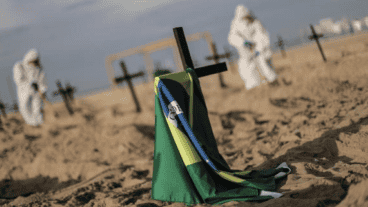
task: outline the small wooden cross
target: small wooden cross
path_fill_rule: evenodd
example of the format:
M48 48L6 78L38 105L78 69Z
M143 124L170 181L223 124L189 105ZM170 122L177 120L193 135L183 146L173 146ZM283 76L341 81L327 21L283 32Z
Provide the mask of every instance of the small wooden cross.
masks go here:
M69 96L69 100L72 102L74 102L74 95L76 92L76 88L72 86L71 85L70 83L66 83L65 88L66 92L67 90L67 95Z
M5 109L6 108L4 103L0 100L0 110L1 112L5 119L7 117Z
M70 104L72 100L74 91L74 88L70 86L69 88L63 88L60 81L58 79L56 83L58 90L54 92L54 96L61 95L65 105L70 115L73 115L74 113L74 112Z
M0 100L0 110L2 114L4 117L5 119L7 117L5 112L5 108L6 108L4 103ZM3 129L3 123L1 115L0 118L0 129Z
M131 79L142 76L146 75L142 71L134 74L132 75L128 74L128 72L125 66L125 65L124 61L122 61L120 62L123 73L124 76L116 78L114 80L116 84L122 83L123 81L127 81L128 85L135 103L136 107L136 112L141 112L141 108L137 97L135 92L134 89Z
M278 40L277 44L281 51L281 53L284 59L286 56L284 45L284 42L281 36L278 36Z
M315 39L313 40L315 40L320 51L323 59L324 61L325 62L326 62L326 58L325 57L321 46L319 42L319 38L323 37L323 34L316 34L315 30L314 29L313 25L310 25L310 27L312 31L312 34L314 35L310 35L308 38L311 40Z
M222 72L227 71L227 67L225 62L214 64L216 65L210 65L195 69L193 64L185 37L184 32L182 27L177 27L173 29L174 34L177 44L184 70L189 67L190 68L194 69L194 70L198 77L202 77Z
M17 103L13 103L12 106L12 107L14 111L18 111L19 109L18 104Z
M226 59L230 58L230 52L224 53L226 54L221 54L221 55L217 53L217 49L215 43L213 42L212 41L211 46L213 56L208 56L207 55L206 60L214 60L215 64L218 64L220 59L226 58ZM219 79L221 88L226 88L227 86L224 82L223 77L221 73L219 73Z
M15 94L14 89L12 85L12 82L10 76L7 76L6 81L7 79L8 89L10 94L12 98L13 103L12 106L12 107L14 111L18 111L19 110L15 95L13 94Z

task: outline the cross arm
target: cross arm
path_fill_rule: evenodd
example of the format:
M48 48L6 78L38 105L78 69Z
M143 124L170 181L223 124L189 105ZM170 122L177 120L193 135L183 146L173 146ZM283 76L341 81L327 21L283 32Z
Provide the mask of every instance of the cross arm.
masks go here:
M114 80L116 84L119 84L125 80L127 79L124 77L118 77L120 78L115 78Z
M224 54L215 56L217 57L210 56L206 57L206 60L221 59L225 58L229 58L230 57L230 53L226 53Z
M62 94L67 94L68 92L69 91L62 89L58 89L60 90L54 91L53 96L56 96Z
M213 57L214 56L209 56L205 58L207 59L205 60L209 60L220 59L220 57L219 56Z
M69 87L65 90L69 93L75 92L75 91L74 87Z
M227 71L227 67L225 62L224 62L213 65L197 68L194 70L197 75L199 78L202 77L218 73Z
M131 78L140 77L145 75L144 72L140 71L142 72L139 72L130 76Z
M316 35L311 35L307 38L311 39L309 40L318 39L324 36L323 34L320 34Z
M139 72L135 74L129 76L125 76L119 77L114 79L114 81L118 84L126 80L131 79L136 77L140 77L145 75L144 72L140 71L142 72Z

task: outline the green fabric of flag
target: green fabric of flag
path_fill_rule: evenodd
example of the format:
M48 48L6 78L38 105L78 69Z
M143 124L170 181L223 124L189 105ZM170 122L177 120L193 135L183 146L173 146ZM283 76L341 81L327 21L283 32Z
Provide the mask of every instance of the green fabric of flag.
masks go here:
M260 191L276 191L275 180L286 175L290 172L290 168L280 168L252 171L231 170L226 162L219 152L208 117L208 113L198 78L193 69L188 68L185 72L162 75L155 78L155 143L152 188L152 199L164 201L184 203L188 205L204 203L213 204L220 204L232 201L250 201L265 200L273 198L272 196L261 196ZM276 176L283 172L282 176Z

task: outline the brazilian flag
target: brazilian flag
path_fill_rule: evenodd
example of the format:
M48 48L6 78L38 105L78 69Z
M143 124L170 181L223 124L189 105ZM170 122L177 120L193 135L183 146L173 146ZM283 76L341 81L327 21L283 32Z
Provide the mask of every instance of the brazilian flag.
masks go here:
M152 189L152 199L171 202L180 202L189 205L205 203L210 204L220 204L232 201L256 201L276 198L273 193L276 189L275 180L285 176L291 171L285 163L273 169L247 171L231 170L227 163L219 153L208 116L208 112L198 79L193 69L189 68L185 72L162 75L155 78L155 144Z

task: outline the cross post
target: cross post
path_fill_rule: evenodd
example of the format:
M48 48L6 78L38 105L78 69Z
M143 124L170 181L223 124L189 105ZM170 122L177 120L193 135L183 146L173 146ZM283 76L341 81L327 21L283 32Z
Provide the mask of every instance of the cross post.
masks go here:
M230 52L228 52L224 54L219 54L218 55L216 46L214 42L211 42L211 48L213 56L208 56L207 55L206 60L212 60L216 63L214 64L218 64L220 59L224 58L228 59L230 56ZM219 80L221 88L225 88L228 86L224 83L223 76L220 72L219 75Z
M324 54L321 46L319 42L319 38L323 37L323 34L316 34L315 30L314 29L313 25L310 25L310 27L312 31L312 34L314 35L310 35L308 38L311 40L315 39L313 40L315 40L320 51L323 59L325 63L327 61Z
M124 81L127 81L132 96L136 106L136 112L141 112L141 108L138 99L134 90L134 87L132 83L131 79L142 76L146 75L142 71L131 75L128 72L125 65L124 61L121 61L120 64L123 72L123 76L114 79L115 83L118 84Z
M281 36L278 36L278 40L277 44L281 51L281 53L284 59L286 56L286 54L284 46L284 42Z
M56 83L58 89L55 93L54 91L54 96L59 95L61 95L64 103L67 109L69 114L72 115L75 113L70 105L72 95L69 93L73 93L74 90L68 90L63 88L60 81L58 79Z
M199 68L195 69L191 58L187 43L185 37L184 32L182 27L177 27L173 29L174 34L177 44L179 52L182 62L184 70L189 67L190 68L194 69L195 72L199 78L202 77L222 72L227 71L227 67L225 62L220 63L213 65L206 66Z

